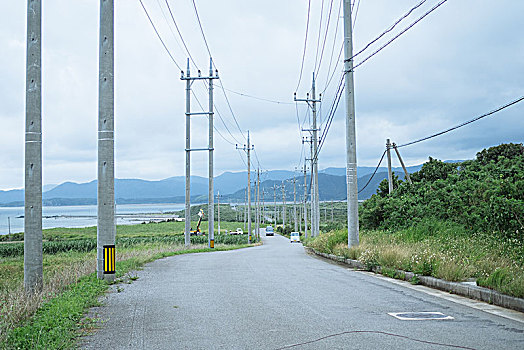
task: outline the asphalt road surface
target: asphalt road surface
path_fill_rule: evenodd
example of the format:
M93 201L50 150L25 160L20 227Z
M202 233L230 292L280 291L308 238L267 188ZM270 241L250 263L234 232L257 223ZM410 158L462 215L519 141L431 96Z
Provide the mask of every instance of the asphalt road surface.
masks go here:
M138 272L139 279L131 284L120 284L122 291L109 293L103 306L92 311L102 320L101 328L91 336L83 338L81 346L86 349L427 349L524 349L524 318L521 313L509 312L481 303L471 303L510 315L511 319L465 305L461 298L448 296L444 293L423 292L408 285L346 268L306 254L301 244L291 244L284 236L263 237L263 246L234 251L181 255L154 261ZM417 312L419 317L429 317L424 312L439 312L453 318L445 320L399 320L389 313Z

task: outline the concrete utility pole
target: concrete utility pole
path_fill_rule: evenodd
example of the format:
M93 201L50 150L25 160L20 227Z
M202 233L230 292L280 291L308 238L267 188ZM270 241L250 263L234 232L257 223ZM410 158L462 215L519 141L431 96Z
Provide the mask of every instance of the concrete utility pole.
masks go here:
M218 218L218 234L220 234L220 195L218 190L217 194L218 210L218 214L217 212Z
M190 233L191 225L190 202L190 150L191 146L190 141L190 118L191 110L190 106L191 98L191 88L190 71L189 58L187 62L186 81L186 116L185 120L186 124L186 131L185 158L186 162L185 166L185 229L184 233L185 239L185 246L186 248L190 246Z
M11 241L11 234L10 221L10 217L8 217L8 231L9 241Z
M294 213L294 231L297 232L298 230L297 214L296 205L296 178L294 173L293 181L294 199L293 209Z
M334 220L334 204L332 200L331 202L331 222L335 221Z
M98 135L98 205L97 228L97 278L112 282L115 276L114 265L116 259L114 248L116 236L115 215L114 176L114 0L102 1L100 3L99 63L99 90ZM112 250L113 254L108 254L108 250Z
M319 202L318 177L318 135L316 109L316 103L321 102L321 99L316 100L316 94L315 75L313 71L312 86L312 95L310 100L308 92L306 99L297 99L295 92L294 101L306 102L312 110L313 121L312 122L312 129L304 129L301 131L309 131L313 134L311 139L312 145L311 169L312 177L312 185L313 187L311 192L312 198L312 237L315 237L319 235L319 223L320 219Z
M404 171L407 182L411 185L412 183L410 176L404 163L402 158L401 157L399 152L395 143L393 143L392 146L394 148L398 158Z
M186 171L185 178L186 182L185 195L185 243L186 247L190 245L190 226L191 222L190 209L190 152L201 151L208 151L208 167L208 246L214 249L214 165L213 158L214 144L213 135L214 131L213 122L214 118L213 101L213 80L219 78L217 69L213 73L213 65L211 57L210 60L209 76L202 76L199 70L198 75L193 78L190 74L189 58L188 57L186 75L181 71L181 80L186 80L186 146L185 150L186 154ZM191 116L199 116L203 115L208 117L208 148L191 148L190 137L190 122ZM208 84L209 100L208 111L195 112L191 112L191 86L195 80L207 80Z
M209 136L208 152L208 244L209 248L214 248L214 138L213 140L214 132L214 124L213 81L213 63L210 57L210 62L208 86L209 94L208 132Z
M266 224L265 223L266 212L265 199L265 193L266 193L264 189L262 191L262 223Z
M315 198L315 193L313 189L315 185L314 180L313 172L313 168L311 165L310 170L311 178L311 186L310 190L311 194L311 228L311 237L314 237L314 221L315 203L314 196ZM313 142L312 138L304 137L302 141L302 143L309 143L310 145L310 158L305 158L305 163L310 160L310 165L311 163L312 165L314 156L313 151ZM306 211L306 217L307 215L307 209ZM307 189L307 184L306 187Z
M274 221L275 227L277 223L277 217L276 200L276 184L273 185L274 193ZM276 230L276 226L275 228Z
M25 291L32 294L41 291L43 286L42 222L42 119L41 108L42 104L41 73L42 58L41 33L41 0L28 0L27 11L26 76L26 100L25 153L25 199L24 234L24 285Z
M393 187L392 168L391 163L391 156L390 152L391 146L390 139L387 139L386 142L387 159L388 165L388 176L389 194L391 194L392 193L394 188Z
M247 190L246 188L244 199L245 199L244 204L243 214L244 230L246 230L246 226L247 210Z
M257 196L256 200L257 206L257 224L256 229L257 237L259 240L260 236L259 237L261 220L260 196L260 169L258 169L257 172Z
M245 144L242 148L239 148L237 144L235 148L245 151L247 154L247 159L248 177L247 181L248 185L247 194L248 209L247 211L248 219L247 217L248 225L248 244L252 243L251 242L251 234L252 236L251 228L252 230L251 221L251 192L250 171L250 167L251 163L250 158L250 152L255 149L254 148L254 144L253 147L250 143L250 138L249 131L247 131L247 148Z
M282 181L282 186L281 184L282 192L282 197L283 209L282 207L283 228L285 228L286 224L286 205L285 198L286 200L285 193L285 181Z
M351 12L352 14L351 4L351 0L343 0L344 22L344 56L345 90L346 112L346 142L347 164L346 174L347 186L347 208L348 230L348 247L350 248L359 245L358 208L357 166L356 140L355 121L354 86L353 65L352 23Z
M308 223L307 218L308 214L307 207L307 168L306 164L304 164L304 171L303 169L304 175L304 222L305 228L304 230L305 234L305 238L308 238Z

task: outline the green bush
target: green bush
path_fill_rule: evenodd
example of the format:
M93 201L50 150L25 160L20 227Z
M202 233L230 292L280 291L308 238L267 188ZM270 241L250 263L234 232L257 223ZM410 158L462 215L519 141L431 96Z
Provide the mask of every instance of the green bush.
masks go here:
M478 152L477 159L458 163L446 163L430 158L420 171L411 176L413 185L400 181L392 194L387 194L385 184L378 189L377 194L373 196L360 207L360 223L363 228L393 230L408 228L428 219L459 224L471 232L501 233L504 237L524 240L524 153L522 144L506 144Z

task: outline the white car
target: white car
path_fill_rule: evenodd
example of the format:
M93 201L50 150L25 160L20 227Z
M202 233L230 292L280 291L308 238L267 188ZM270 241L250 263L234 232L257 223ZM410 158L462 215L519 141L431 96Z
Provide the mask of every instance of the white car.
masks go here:
M242 235L243 234L243 230L241 228L237 228L236 233L238 235Z
M300 233L298 232L291 232L290 237L290 241L291 243L296 242L300 242Z

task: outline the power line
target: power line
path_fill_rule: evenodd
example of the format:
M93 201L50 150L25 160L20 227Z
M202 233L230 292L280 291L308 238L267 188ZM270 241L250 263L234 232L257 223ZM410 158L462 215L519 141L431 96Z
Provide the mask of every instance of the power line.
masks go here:
M448 0L443 0L440 2L431 9L424 14L402 31L394 37L391 39L385 44L375 51L370 55L353 67L353 69L355 69L360 66L378 53L406 32L435 10L447 1ZM347 59L352 61L352 58Z
M299 78L296 89L295 90L297 91L300 85L303 72L303 70L305 58L307 43L309 25L310 17L311 0L309 0L308 3L308 8L307 17L306 28L304 44L301 67L300 71Z
M235 142L236 141L238 144L238 141L230 131L223 119L219 111L218 110L215 105L212 106L214 106L220 121L221 121L224 126ZM194 90L190 90L201 109L204 110L204 109L198 98L195 93ZM236 144L226 139L216 127L214 124L214 128L218 133L224 140L232 145L234 145Z
M456 126L426 137L410 142L400 145L395 146L399 148L411 145L436 137L464 126L472 123L486 117L494 114L500 111L518 103L524 100L524 95L515 100L493 110L487 113L481 115L477 117L462 123ZM372 175L366 184L358 193L361 193L369 184L375 175L380 166L381 163L385 155L387 150L385 150L382 155Z
M167 6L172 20L178 33L178 34L182 41L184 47L191 60L197 69L198 69L198 67L189 50L187 46L175 19L170 6L168 2L168 0L165 0L165 2Z
M164 42L161 37L152 20L142 1L143 0L139 0L145 13L149 20L149 21L153 27L154 30L157 36L161 42L164 48L172 60L178 68L178 69L182 71L182 69L176 61L169 50Z
M333 55L335 51L335 46L337 41L339 22L340 15L342 7L342 1L344 0L340 0L339 5L337 16L335 31L335 35L334 35L329 64L326 76L326 82L327 80L331 81L331 79L327 79L330 75L331 68L333 61ZM333 75L332 73L331 78L333 77L335 70L336 72L336 68L338 65L338 61L342 52L343 44L344 43L342 43L339 55L337 59L337 63L334 68ZM323 91L323 93L325 92L329 83L326 83L326 85Z
M225 88L225 90L235 94L238 95L245 97L252 98L254 99L263 101L278 104L283 104L290 105L294 103L290 102L286 102L269 99L255 96L240 92ZM216 84L219 85L221 84Z
M359 191L357 192L360 193L368 186L375 175L380 166L381 163L386 153L386 150L385 150L382 155L372 175L369 179L365 186Z
M368 48L373 44L379 40L385 35L390 32L400 23L406 18L414 11L424 4L427 0L423 0L413 7L399 19L391 26L378 36L367 44L367 45L355 54L354 54L352 58L356 57Z
M355 14L353 22L353 29L355 28L356 22L358 15L359 8L360 4L360 0L358 0L358 2L356 8Z
M207 41L205 36L203 28L201 23L196 5L195 0L192 0L192 2L195 13L200 29L204 42L208 52L209 56L212 57Z
M316 51L315 57L314 72L316 72L316 70L318 59L319 48L320 44L320 40L322 32L322 23L324 4L324 0L322 0L321 5L320 16L320 20L318 33Z
M321 67L323 56L324 51L327 38L329 31L329 27L331 19L332 8L333 4L333 0L331 0L330 5L326 27L325 35L323 41L318 68L317 67L315 63L315 71L318 72L319 72ZM337 26L338 24L338 17L337 19Z
M415 144L435 137L442 135L446 133L457 129L494 114L500 111L518 103L524 100L524 95L515 100L493 110L489 112L469 120L458 125L437 133L426 137L397 146L399 148Z

